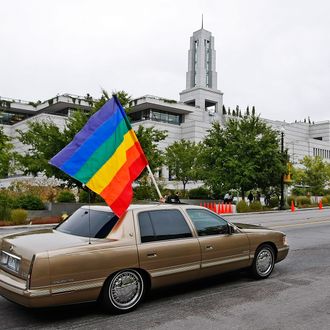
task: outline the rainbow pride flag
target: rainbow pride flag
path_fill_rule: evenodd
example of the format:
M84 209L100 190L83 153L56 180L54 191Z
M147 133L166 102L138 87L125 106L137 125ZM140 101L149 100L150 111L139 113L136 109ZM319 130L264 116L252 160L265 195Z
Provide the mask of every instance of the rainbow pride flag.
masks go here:
M69 144L50 160L50 164L54 165L72 177L83 183L89 188L101 196L111 208L116 215L120 217L126 210L130 204L133 196L132 183L140 174L148 163L140 144L129 122L124 110L116 96L113 96L102 108L91 117L82 129Z

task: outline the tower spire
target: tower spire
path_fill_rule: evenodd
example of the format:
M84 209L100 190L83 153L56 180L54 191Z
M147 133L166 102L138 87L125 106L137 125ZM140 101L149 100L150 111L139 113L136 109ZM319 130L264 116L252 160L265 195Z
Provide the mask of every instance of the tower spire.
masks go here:
M202 24L201 28L203 29L203 13L202 16Z

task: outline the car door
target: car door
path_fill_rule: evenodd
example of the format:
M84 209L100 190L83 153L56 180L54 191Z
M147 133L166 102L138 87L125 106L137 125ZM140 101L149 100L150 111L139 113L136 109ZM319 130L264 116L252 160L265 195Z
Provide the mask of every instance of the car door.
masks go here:
M188 208L186 210L195 227L201 248L202 261L201 262L201 275L203 276L210 275L246 267L249 265L249 241L247 235L238 231L233 229L233 232L229 233L228 224L226 221L217 215L207 210Z
M163 210L140 211L137 215L138 228L140 233L140 242L138 242L138 251L140 267L149 273L154 287L191 280L199 277L200 273L201 253L200 246L197 238L193 236L192 229L179 209L167 209Z

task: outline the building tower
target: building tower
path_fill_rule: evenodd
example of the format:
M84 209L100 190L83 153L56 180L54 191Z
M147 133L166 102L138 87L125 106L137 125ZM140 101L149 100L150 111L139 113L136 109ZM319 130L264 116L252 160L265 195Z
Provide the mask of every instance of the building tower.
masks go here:
M203 28L203 22L202 24L202 28L194 33L190 40L190 48L188 52L188 71L186 74L186 89L180 93L180 101L204 110L208 110L216 112L221 112L223 102L222 101L223 93L217 89L216 55L216 52L214 48L214 38L211 33Z

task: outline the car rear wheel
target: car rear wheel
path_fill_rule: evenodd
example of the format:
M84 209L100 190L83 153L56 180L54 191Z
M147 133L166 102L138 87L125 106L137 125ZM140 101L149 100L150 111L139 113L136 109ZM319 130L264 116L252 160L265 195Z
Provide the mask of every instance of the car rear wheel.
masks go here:
M122 313L129 312L136 308L143 299L146 291L145 287L145 283L142 276L138 271L132 269L128 269L117 272L113 275L105 282L103 290L101 294L101 302L104 308L108 311L114 313Z
M266 244L264 244L257 249L252 266L252 272L253 276L257 279L263 279L268 277L272 272L274 268L275 260L275 255L274 250L270 245Z

